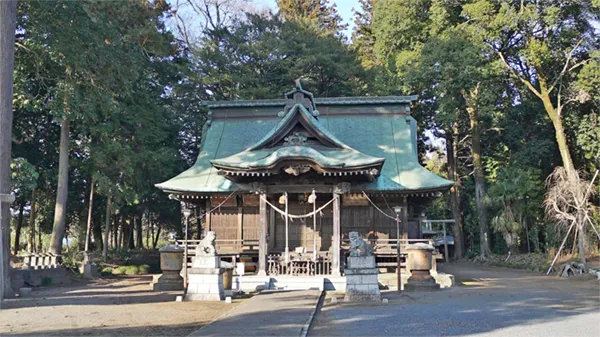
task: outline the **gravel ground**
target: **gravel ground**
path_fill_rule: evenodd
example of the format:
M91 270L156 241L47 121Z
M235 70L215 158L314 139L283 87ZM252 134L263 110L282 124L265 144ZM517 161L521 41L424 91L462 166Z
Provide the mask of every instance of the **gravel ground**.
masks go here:
M445 336L467 335L484 336L600 336L600 282L584 277L573 279L561 279L527 272L465 264L440 266L440 270L456 275L458 285L452 288L433 293L406 293L399 295L394 292L384 292L382 297L390 299L388 304L332 304L327 299L309 335L316 336Z
M221 302L175 302L175 297L182 292L153 292L150 286L151 276L139 277L122 277L108 279L98 279L87 283L77 279L75 284L65 287L52 287L35 289L31 298L8 300L2 303L0 314L0 336L186 336L222 315L237 305L236 300L232 305Z

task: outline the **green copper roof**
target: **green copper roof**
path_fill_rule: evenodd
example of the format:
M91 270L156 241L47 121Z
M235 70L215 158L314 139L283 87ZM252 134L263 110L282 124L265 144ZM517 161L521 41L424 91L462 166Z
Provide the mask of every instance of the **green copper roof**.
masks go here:
M355 96L351 97L342 97L320 98L315 98L314 101L317 106L328 105L350 105L359 104L364 105L387 104L408 104L416 100L418 96ZM256 107L283 106L288 101L285 99L272 99L270 100L244 100L222 101L205 101L201 104L210 108L231 107Z
M313 162L323 168L331 168L344 169L365 167L382 163L384 159L364 155L357 151L352 149L344 149L320 147L320 151L313 147L303 146L287 146L283 147L264 149L253 151L244 151L226 158L210 161L219 168L230 169L248 169L271 168L284 159L304 159Z
M333 135L301 104L295 104L276 126L268 132L265 136L249 149L225 158L210 160L213 165L221 169L235 169L240 170L267 169L272 168L285 159L304 160L310 161L323 168L348 169L357 168L378 167L384 162L386 158L376 158L362 153L346 145ZM291 130L299 124L319 140L321 144L297 144L271 147L271 145L276 144L284 137L290 134Z
M361 113L360 111L370 111L371 107L359 104L348 107L355 110L347 111L346 105L320 109L319 124L330 138L344 144L348 147L373 158L386 159L379 176L374 181L351 185L352 191L428 191L445 189L452 185L452 182L436 175L422 167L418 161L416 139L416 122L409 114L391 113ZM227 193L237 189L249 191L249 186L239 186L221 175L217 174L218 170L210 162L217 163L219 159L241 154L252 149L264 139L284 121L275 113L258 116L240 117L229 111L224 117L215 118L206 130L198 159L192 167L175 177L156 186L168 192L211 193ZM253 162L262 160L261 165L276 160L278 156L290 154L271 150L270 155L262 158L258 154L253 158L245 158L241 160L251 166ZM329 156L321 151L316 151L323 154L322 163L334 165L343 159L333 155ZM297 151L302 152L308 150L291 148L286 151ZM236 108L241 112L247 112L246 108ZM315 158L316 153L309 153ZM279 106L285 105L285 100Z

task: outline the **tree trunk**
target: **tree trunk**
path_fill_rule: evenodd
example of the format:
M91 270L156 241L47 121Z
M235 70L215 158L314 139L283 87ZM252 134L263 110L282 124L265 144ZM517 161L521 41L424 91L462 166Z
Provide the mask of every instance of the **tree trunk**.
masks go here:
M584 235L585 237L585 231L583 227L583 222L578 223L578 230L579 228L578 235L578 245L579 259L580 263L584 264L585 266L586 262L585 253L585 247L584 249L585 244L584 239L585 241Z
M150 226L151 232L152 242L153 248L156 248L154 244L155 231L154 227L154 223L150 221L150 218L149 220L149 224L151 227ZM150 247L149 243L147 246Z
M19 211L18 218L15 231L15 240L14 244L13 253L15 255L17 255L20 247L20 236L23 222L24 214L23 215L25 205L25 201L21 201L19 207Z
M114 250L118 249L119 237L118 239L119 230L119 226L118 217L115 216L113 220L113 244L112 246Z
M469 93L462 92L467 104L467 110L471 128L471 152L473 159L475 187L476 206L477 210L480 233L480 253L482 257L488 256L490 252L489 239L489 226L487 216L487 211L485 203L485 197L486 193L485 186L485 178L481 155L481 128L479 124L478 108L476 101L478 93L478 87Z
M87 252L89 249L90 238L92 225L92 216L93 204L94 190L94 186L95 182L93 177L92 176L91 182L89 198L88 207L87 225L86 229L85 242L85 251Z
M526 240L528 253L531 253L530 241L529 232L528 224L526 218L522 220L523 226L525 228L526 236ZM523 217L521 216L520 216L521 218Z
M146 216L146 228L147 226L146 235L146 247L150 248L150 227L151 225L148 213Z
M447 167L448 174L448 178L456 184L450 188L450 200L452 215L454 220L453 229L453 233L455 242L454 249L454 259L461 259L463 256L463 248L462 228L460 210L458 193L459 183L456 172L456 157L455 148L456 146L454 138L456 136L454 132L446 132Z
M11 193L10 182L11 178L10 174L13 110L12 111L13 91L14 53L17 6L17 0L10 0L6 1L0 1L0 195L6 195ZM0 198L0 276L0 301L5 298L12 297L14 293L11 288L10 275L10 222L11 214L8 205L2 202L3 198Z
M29 226L28 247L28 251L33 254L36 250L35 249L35 230L36 208L36 191L35 187L32 191L31 200L31 205L29 217L29 221L28 228Z
M139 249L143 249L143 240L142 221L142 215L140 215L136 217L136 248Z
M127 248L130 249L135 249L134 230L136 220L134 215L134 217L130 218L129 221L128 225Z
M64 237L66 225L66 213L68 193L68 173L69 141L69 133L70 123L67 118L63 118L61 125L60 147L59 154L59 162L58 185L56 198L54 219L52 235L51 235L49 251L53 254L58 255L62 254L62 242Z
M110 192L108 193L107 200L106 211L104 241L106 244L103 245L103 259L106 261L108 253L108 237L110 229L111 216L112 212L112 202Z
M155 238L153 240L153 249L156 249L157 244L160 236L161 228L161 224L159 223L157 227L158 227L157 229Z
M555 137L557 142L563 165L569 174L574 173L574 167L569 148L567 142L567 138L566 136L562 119L557 110L552 103L552 101L545 89L545 84L542 88L542 100L545 109L547 113L553 124L555 131Z

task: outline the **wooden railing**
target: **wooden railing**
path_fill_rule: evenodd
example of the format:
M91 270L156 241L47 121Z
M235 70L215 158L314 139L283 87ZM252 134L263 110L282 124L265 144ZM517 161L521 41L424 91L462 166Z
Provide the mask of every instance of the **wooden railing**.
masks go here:
M280 275L303 276L331 275L331 259L327 252L320 252L316 260L313 260L311 252L304 255L297 255L291 254L290 259L286 264L284 254L269 254L267 257L267 274L273 276Z
M396 255L398 239L378 239L368 240L364 240L373 246L375 255ZM423 243L433 245L433 240L427 239L400 239L400 245L401 255L406 255L406 249L410 244ZM344 239L341 247L345 250L350 250L350 243L349 239Z
M258 252L259 240L244 240L230 239L232 240L225 239L221 240L217 238L216 243L217 254L222 255L239 254L246 251L251 252ZM188 255L195 256L195 250L197 246L201 240L187 240L188 248ZM185 240L172 240L182 247L185 245Z

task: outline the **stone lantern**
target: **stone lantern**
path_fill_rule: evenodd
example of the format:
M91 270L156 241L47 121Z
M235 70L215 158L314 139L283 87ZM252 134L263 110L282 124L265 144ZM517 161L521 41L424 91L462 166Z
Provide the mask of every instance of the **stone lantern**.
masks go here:
M160 255L160 266L163 273L155 277L152 283L153 287L153 290L157 291L184 290L184 283L180 273L183 266L183 258L184 250L181 246L170 244L159 249Z
M428 244L422 243L416 243L408 246L406 249L408 253L408 268L412 274L405 285L405 290L412 291L430 291L439 290L440 287L430 273L430 269L432 268L432 258L434 247Z

